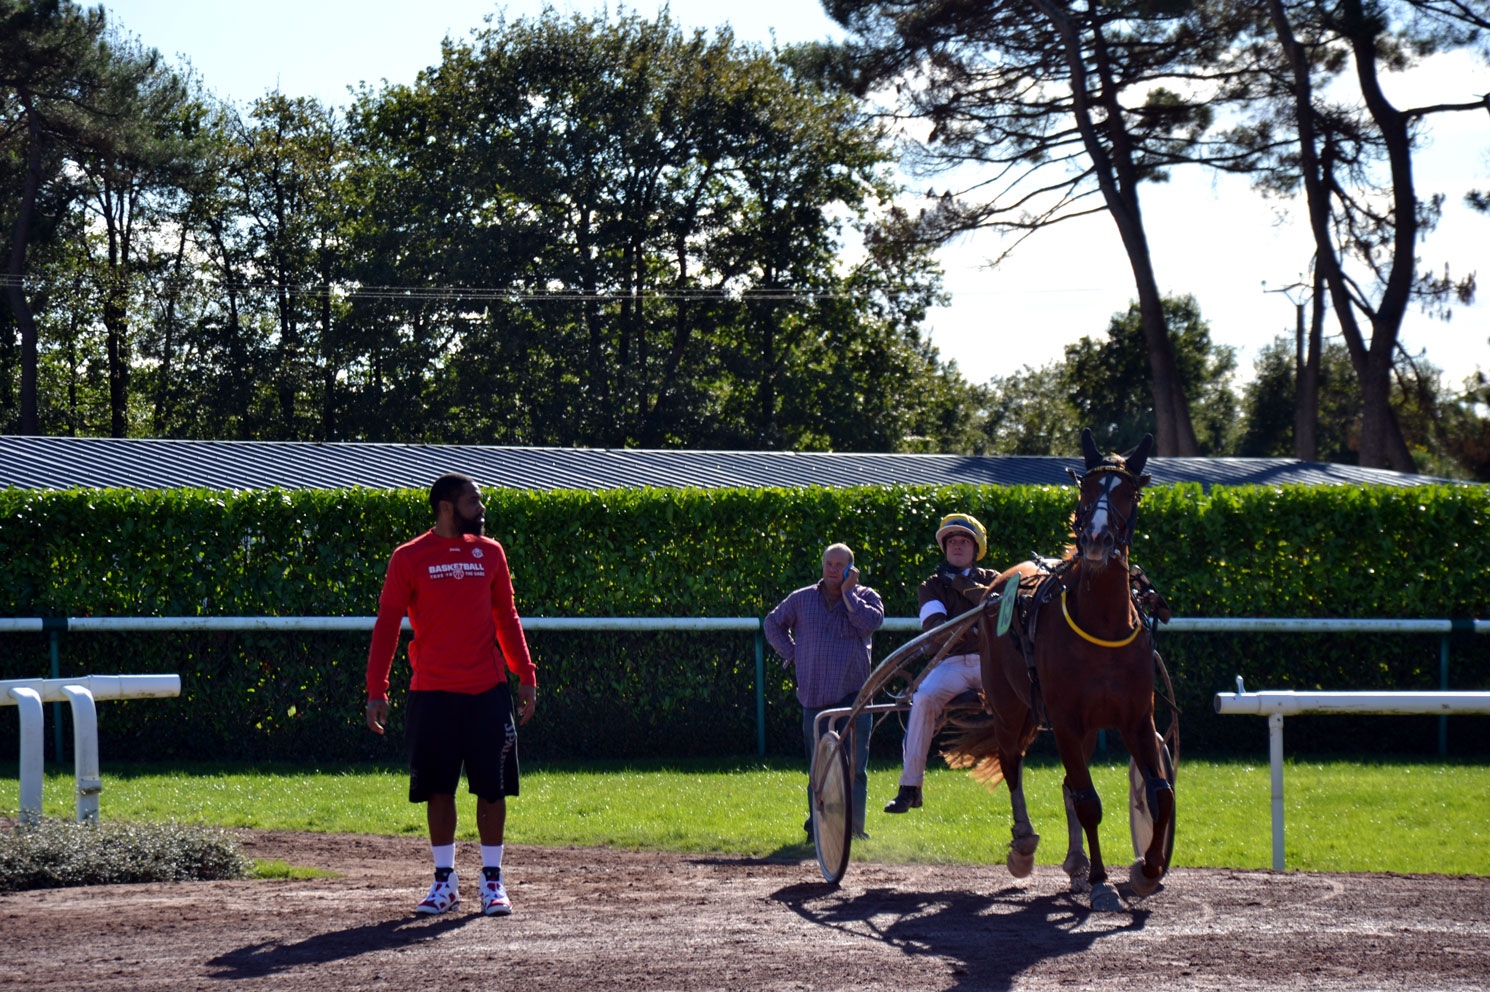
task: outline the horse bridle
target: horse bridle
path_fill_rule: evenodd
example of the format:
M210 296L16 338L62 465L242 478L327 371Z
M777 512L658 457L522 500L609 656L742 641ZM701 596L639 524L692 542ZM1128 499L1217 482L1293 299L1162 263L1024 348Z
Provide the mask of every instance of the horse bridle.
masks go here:
M1114 532L1114 546L1110 557L1118 557L1130 548L1134 529L1134 521L1142 490L1142 484L1138 477L1123 467L1105 464L1092 467L1079 477L1072 469L1067 469L1068 474L1075 480L1079 488L1083 487L1088 477L1099 473L1116 477L1104 484L1097 499L1089 504L1078 503L1074 529L1078 547L1083 543L1086 527L1097 510L1105 505L1107 511L1116 523L1116 527L1108 526ZM1133 505L1130 514L1124 514L1116 509L1111 499L1113 488L1125 481L1134 486Z

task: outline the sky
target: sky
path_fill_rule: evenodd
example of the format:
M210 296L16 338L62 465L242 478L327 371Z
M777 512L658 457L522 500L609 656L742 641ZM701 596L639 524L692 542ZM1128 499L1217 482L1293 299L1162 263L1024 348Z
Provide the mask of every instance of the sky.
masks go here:
M205 0L104 0L112 22L179 63L189 61L212 92L243 105L273 89L343 107L357 84L412 83L419 70L438 62L443 38L463 38L500 10L509 21L542 12L542 0L422 0L418 4L388 0L258 0L253 4ZM1006 247L998 233L978 232L939 251L951 305L931 311L928 323L932 343L974 383L1059 360L1065 345L1086 336L1103 338L1110 318L1136 300L1131 271L1111 219L1101 213L1034 234L994 269L987 264ZM1292 339L1297 296L1279 291L1305 278L1313 251L1300 204L1266 200L1236 177L1217 177L1198 168L1176 170L1167 185L1146 184L1140 195L1161 292L1195 295L1215 342L1236 348L1240 380L1250 379L1256 353L1280 334ZM1414 166L1420 198L1437 191L1448 195L1443 220L1421 245L1421 263L1458 274L1475 270L1483 287L1476 304L1456 307L1448 323L1412 311L1400 335L1404 347L1442 369L1451 389L1478 369L1490 373L1490 219L1461 205L1465 190L1490 188L1490 113L1471 112L1435 115ZM842 33L812 0L671 0L672 18L687 30L730 25L739 41L766 44L842 38ZM1386 94L1400 107L1475 101L1490 92L1490 67L1465 56L1438 60L1413 78L1389 81ZM604 9L603 0L553 1L556 11L589 15ZM662 5L640 0L627 7L649 17ZM939 181L917 177L907 182L918 194Z

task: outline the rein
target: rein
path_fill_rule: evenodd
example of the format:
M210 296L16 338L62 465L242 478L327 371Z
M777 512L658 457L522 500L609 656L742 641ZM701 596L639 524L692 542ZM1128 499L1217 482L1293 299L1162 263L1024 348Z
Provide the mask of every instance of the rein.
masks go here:
M1142 622L1136 625L1127 637L1121 640L1106 640L1098 638L1081 629L1070 615L1067 605L1067 596L1066 591L1063 587L1061 595L1061 602L1063 615L1069 627L1079 636L1088 642L1100 647L1115 649L1124 647L1132 643L1143 628Z

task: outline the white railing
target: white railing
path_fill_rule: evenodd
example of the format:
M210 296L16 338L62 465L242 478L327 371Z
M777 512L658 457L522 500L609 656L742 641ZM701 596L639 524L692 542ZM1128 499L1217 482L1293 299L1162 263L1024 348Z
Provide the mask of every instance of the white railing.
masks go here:
M41 632L51 630L84 632L269 630L274 631L371 631L376 617L279 616L149 617L0 618L0 632ZM1490 620L1470 619L1224 618L1177 618L1159 628L1163 632L1266 633L1345 633L1448 634L1454 632L1490 633ZM552 617L530 616L522 619L525 630L675 630L758 631L762 621L754 617L704 617L682 618L633 617ZM920 621L915 617L887 617L881 629L888 632L920 632ZM410 629L406 618L403 629Z
M51 677L59 677L59 636L61 632L265 631L276 632L370 632L376 617L281 616L112 617L0 618L0 633L50 633ZM1213 618L1175 618L1160 630L1177 633L1239 633L1440 634L1440 687L1448 689L1449 635L1456 632L1490 633L1490 620L1469 619ZM765 754L765 644L762 619L755 617L529 617L523 617L523 627L531 631L681 631L753 633L755 650L757 753ZM920 620L912 617L886 617L882 631L920 633ZM1439 753L1447 753L1446 720L1439 720ZM61 754L60 725L55 750Z
M1283 691L1245 692L1242 677L1237 676L1235 693L1216 693L1213 706L1218 714L1268 716L1270 734L1272 866L1276 871L1284 869L1283 740L1283 723L1286 716L1311 714L1400 715L1437 715L1490 714L1490 692L1401 692L1361 691L1357 692Z
M42 815L44 728L44 702L67 702L71 705L74 729L76 816L78 822L96 823L99 815L99 795L102 791L95 701L104 700L175 697L181 692L179 675L94 675L65 679L29 679L0 681L0 706L17 705L20 719L19 794L19 822L26 826L40 823Z

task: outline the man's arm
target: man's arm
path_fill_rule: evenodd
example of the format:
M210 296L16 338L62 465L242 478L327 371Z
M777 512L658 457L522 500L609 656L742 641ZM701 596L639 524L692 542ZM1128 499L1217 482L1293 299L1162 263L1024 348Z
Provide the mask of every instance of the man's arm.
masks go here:
M860 634L869 635L882 626L884 619L884 609L882 599L874 589L856 585L852 588L845 591L844 600L850 623Z
M791 632L796 623L795 594L788 596L769 613L765 620L764 627L765 637L772 647L784 660L785 664L795 664L795 642Z
M496 550L491 591L491 606L498 644L509 670L518 675L519 683L517 690L517 715L519 724L526 724L536 710L536 667L532 660L515 604L515 596L505 552L499 543Z
M948 617L947 608L941 599L939 590L930 578L922 583L918 589L919 618L921 622L921 630L925 632L945 622Z
M389 674L409 601L409 591L396 557L390 559L379 601L379 607L369 651L366 673L367 700L364 717L370 730L383 735L388 711Z

